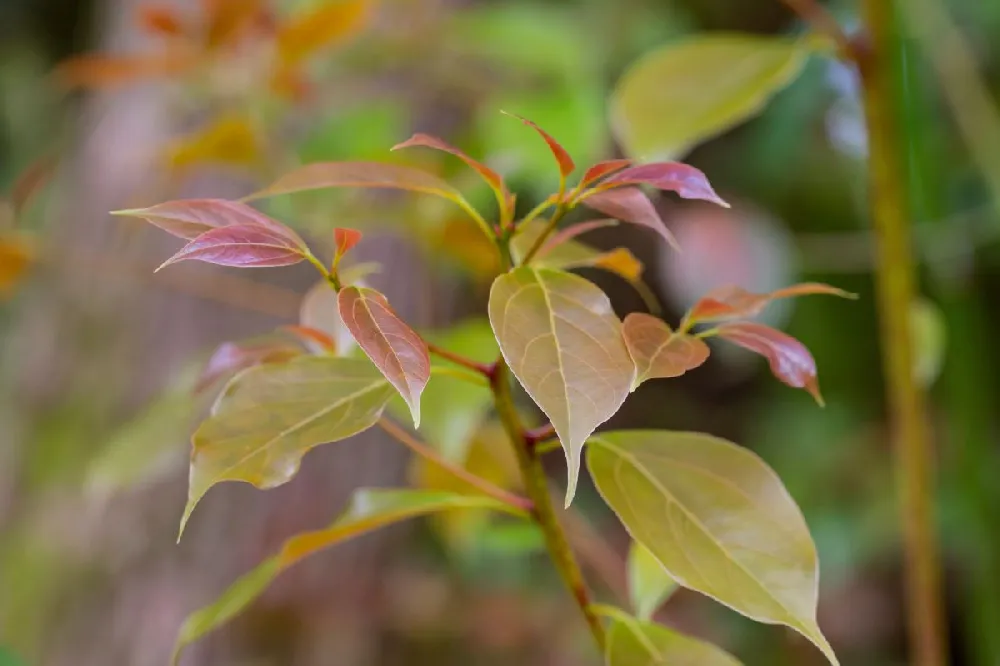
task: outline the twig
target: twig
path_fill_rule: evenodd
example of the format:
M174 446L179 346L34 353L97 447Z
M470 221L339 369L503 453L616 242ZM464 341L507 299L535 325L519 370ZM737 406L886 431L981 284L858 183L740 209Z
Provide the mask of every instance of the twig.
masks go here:
M435 355L478 373L488 377L492 371L492 367L472 360L425 340L429 351Z

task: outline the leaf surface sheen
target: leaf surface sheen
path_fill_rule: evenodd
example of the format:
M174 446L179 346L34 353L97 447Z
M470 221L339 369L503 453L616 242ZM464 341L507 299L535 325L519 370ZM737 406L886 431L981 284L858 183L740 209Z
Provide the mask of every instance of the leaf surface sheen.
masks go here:
M588 465L598 490L635 540L645 545L677 583L705 594L757 621L790 626L814 643L834 665L838 662L815 621L818 592L818 557L803 516L775 473L757 455L728 441L705 434L661 431L620 431L592 437L588 449Z
M520 267L497 278L492 287L489 302L490 321L504 357L517 379L553 424L565 452L569 474L566 501L568 507L575 493L583 444L593 431L617 412L627 396L634 376L634 367L622 340L620 323L603 291L585 279L562 271L540 268Z
M305 258L304 249L286 235L267 227L255 225L234 225L210 230L198 236L161 265L157 270L161 270L167 266L184 260L197 260L221 266L251 268L287 266L297 264Z
M636 366L637 373L634 386L636 387L648 379L677 377L701 365L708 359L710 352L708 345L701 340L689 335L676 333L664 322L658 318L644 313L630 313L623 322L623 332L626 346Z
M142 218L163 230L177 237L188 240L193 240L207 231L228 226L261 226L281 235L295 244L304 247L304 242L293 230L244 203L220 199L188 199L165 202L147 208L116 211L115 215L124 215Z
M716 194L708 179L701 170L686 164L675 162L660 162L633 166L617 172L602 182L596 189L602 189L627 185L648 185L657 189L674 192L684 199L708 201L729 208L729 204Z
M735 322L719 326L718 336L740 346L764 356L768 361L772 373L781 381L792 388L804 388L820 405L824 405L818 383L816 363L812 355L804 344L789 335L768 326L753 322Z
M682 634L667 627L651 622L628 617L623 614L612 618L607 636L606 655L606 666L741 666L741 662L721 649L707 642Z
M822 294L833 295L850 299L857 299L856 295L838 288L820 283L802 283L763 294L751 292L735 285L722 286L709 292L692 307L688 317L693 322L710 322L753 317L760 313L768 304L774 300L805 295Z
M382 373L400 393L409 406L415 427L420 427L420 397L430 377L430 361L428 347L421 337L393 311L384 295L373 289L362 287L344 287L338 293L338 309L343 322L361 348Z
M181 523L181 532L196 504L213 485L225 481L243 481L262 489L269 489L287 482L297 473L302 456L317 445L344 439L361 432L375 424L393 393L393 388L369 361L357 359L305 356L286 363L262 365L245 371L233 379L216 404L211 417L202 423L193 436L188 501Z
M642 191L635 187L623 187L592 192L580 201L586 206L619 220L651 229L657 233L669 244L676 249L680 248L672 233L668 230L652 203Z
M633 541L628 552L627 567L629 597L638 619L650 619L656 611L677 588L677 583L668 574L648 548L639 542Z

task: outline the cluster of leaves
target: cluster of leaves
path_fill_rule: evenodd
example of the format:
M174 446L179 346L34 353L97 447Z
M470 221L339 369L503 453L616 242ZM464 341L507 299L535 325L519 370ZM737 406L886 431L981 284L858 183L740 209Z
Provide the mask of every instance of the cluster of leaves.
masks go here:
M705 341L713 336L763 355L780 381L806 390L821 402L814 359L801 343L779 331L749 320L774 299L816 293L850 295L823 284L803 284L761 295L733 287L713 291L697 302L675 328L653 314L633 313L620 320L603 290L567 269L598 265L640 281L620 255L596 253L577 241L579 234L612 223L602 219L557 228L569 210L582 206L619 221L645 227L670 244L676 244L642 187L674 192L681 197L725 205L699 169L673 162L639 164L617 159L590 166L574 187L567 181L577 166L557 140L530 121L521 119L544 139L558 166L559 190L518 220L514 196L499 173L439 139L419 133L395 148L426 147L453 154L479 174L496 194L496 223L492 223L447 182L409 166L374 162L329 162L304 165L241 201L210 199L182 200L119 213L143 218L188 243L162 265L191 260L236 267L275 267L310 262L323 278L307 297L301 322L271 341L223 345L208 365L201 386L224 384L210 414L193 435L189 494L180 529L207 491L221 481L242 481L267 489L291 480L309 448L348 438L380 423L394 395L402 398L416 428L432 432L421 416L422 397L434 391L436 375L465 379L478 389L504 381L506 366L547 419L567 458L567 507L574 497L584 445L588 442L587 463L599 491L636 541L631 562L635 616L603 605L592 609L611 621L607 652L609 664L629 664L640 657L734 664L733 657L647 620L676 584L702 592L758 621L790 625L837 662L816 623L818 560L803 517L775 474L755 455L727 441L701 434L652 431L595 432L645 380L680 376L704 363L711 352ZM397 315L384 295L364 284L365 266L340 267L362 235L353 229L335 229L332 260L320 261L298 233L246 203L264 197L329 187L401 189L444 197L462 209L496 248L503 269L493 283L488 301L489 326L501 356L485 364L430 342ZM360 533L403 518L457 508L496 509L520 519L533 517L530 503L503 492L479 493L395 489L360 491L344 514L329 528L291 538L279 553L237 582L218 601L190 616L181 632L178 649L233 616L261 592L279 572L309 554ZM460 470L480 491L490 485Z

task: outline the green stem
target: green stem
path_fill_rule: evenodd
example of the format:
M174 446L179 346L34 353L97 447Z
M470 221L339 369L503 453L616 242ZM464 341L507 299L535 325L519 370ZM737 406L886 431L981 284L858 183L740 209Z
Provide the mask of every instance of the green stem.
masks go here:
M495 408L505 430L515 449L526 492L533 504L532 514L543 532L550 557L565 585L570 590L580 609L602 654L605 647L605 632L601 620L591 606L590 593L585 583L581 569L569 544L565 533L557 518L548 487L546 475L537 451L526 442L523 428L510 391L509 369L502 357L497 363L492 376Z
M912 255L905 171L902 162L902 144L898 128L892 72L895 25L893 3L883 0L864 0L864 19L870 36L859 62L864 87L865 109L869 139L869 184L877 254L877 284L884 368L893 428L897 481L899 485L906 567L906 602L911 653L910 662L918 666L941 666L946 663L946 642L939 557L933 517L934 490L931 443L925 411L925 397L913 374L914 347L910 327L910 308L915 295L915 269Z
M521 260L521 265L527 265L534 256L538 253L550 236L556 229L559 222L565 215L570 208L564 202L560 201L542 233L538 236L533 244Z

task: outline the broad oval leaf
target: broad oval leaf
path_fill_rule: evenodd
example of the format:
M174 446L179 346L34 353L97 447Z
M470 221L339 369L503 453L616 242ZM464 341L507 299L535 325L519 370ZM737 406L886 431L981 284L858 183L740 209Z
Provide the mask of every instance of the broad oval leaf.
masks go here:
M300 262L305 258L306 250L287 236L270 228L257 225L234 225L210 230L198 236L157 268L157 272L169 265L186 260L196 260L223 266L248 268L290 266Z
M188 240L193 240L206 232L219 228L236 225L243 226L261 226L281 235L294 244L304 247L305 243L293 230L244 203L220 199L190 199L170 201L146 208L115 211L111 214L142 218L174 236Z
M420 396L430 377L430 361L428 348L424 340L393 311L384 295L373 289L362 287L344 287L338 293L338 309L343 322L363 351L399 392L410 408L415 427L420 427Z
M568 470L567 507L575 493L583 444L596 428L616 413L628 395L634 374L634 367L622 340L621 324L604 292L583 278L558 270L521 267L498 277L491 289L489 301L490 321L504 358L520 383L553 424L566 455Z
M716 33L692 38L667 45L651 52L632 65L619 82L611 100L611 121L613 130L629 156L642 159L666 160L679 158L696 145L747 119L761 110L770 97L790 83L799 74L809 52L808 45L788 39L741 34Z
M728 441L704 434L660 431L620 431L592 437L588 449L588 466L599 492L635 540L645 545L677 583L705 594L757 621L788 625L816 644L834 665L838 662L816 623L819 560L803 516L775 473L757 455Z
M361 432L375 424L393 393L393 388L373 365L364 359L305 356L286 363L259 366L245 371L234 379L216 405L211 417L201 424L193 436L188 500L181 523L181 533L197 503L212 486L223 481L243 481L262 489L273 488L290 480L297 472L302 456L317 445L344 439Z
M668 230L652 203L642 191L634 187L622 187L607 190L587 192L580 200L584 205L616 219L652 229L656 232L674 248L679 249L678 244L672 233Z
M680 633L662 625L629 617L614 616L607 633L605 652L605 663L610 666L741 666L741 662L723 650L707 642Z
M689 335L676 333L664 322L658 318L644 313L630 313L623 322L623 333L626 346L636 366L635 388L647 379L677 377L701 365L709 358L710 349L704 341Z
M387 525L410 518L453 509L493 509L522 517L526 515L509 506L486 496L433 491L400 489L360 489L354 493L350 504L341 516L327 528L297 535L284 543L280 552L266 560L233 584L213 603L190 614L181 627L174 651L174 662L176 662L181 649L233 618L262 593L281 572L306 557L329 547Z
M648 548L639 542L633 541L630 546L627 561L627 568L629 597L637 617L641 619L650 619L656 611L677 588L677 583L668 574Z
M338 296L325 279L316 283L305 295L300 306L300 325L321 331L330 337L334 342L336 355L346 356L357 344L341 318L338 305Z
M684 199L708 201L729 208L729 204L716 194L704 173L700 170L687 164L672 162L662 162L634 166L618 172L603 181L596 189L602 189L627 185L648 185L661 190L674 192Z
M809 392L820 406L824 404L819 388L815 361L808 349L796 339L776 329L753 322L736 322L719 326L716 334L720 337L763 356L768 360L771 371L782 382L794 388L802 388Z
M855 300L857 295L832 286L820 283L802 283L763 294L750 292L736 285L725 286L712 290L692 306L686 317L691 323L698 323L755 317L773 300L805 295L822 294L832 295Z

